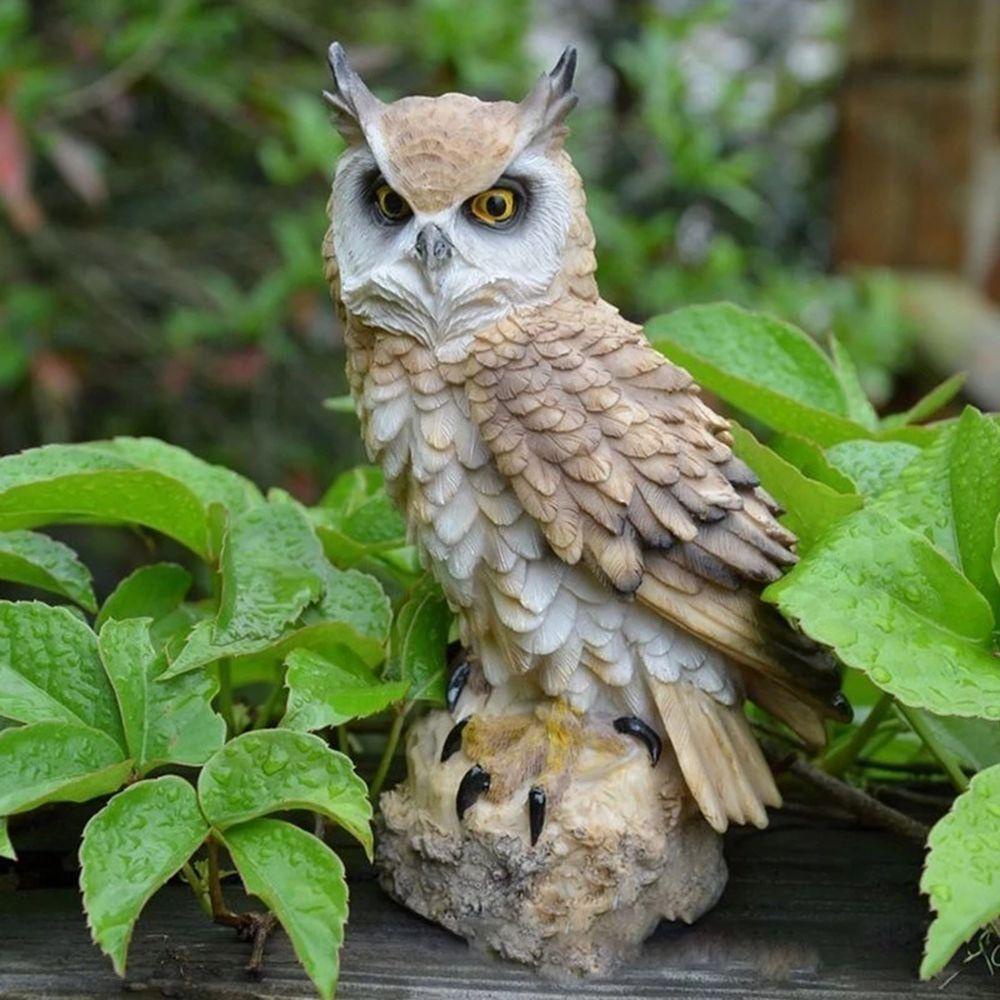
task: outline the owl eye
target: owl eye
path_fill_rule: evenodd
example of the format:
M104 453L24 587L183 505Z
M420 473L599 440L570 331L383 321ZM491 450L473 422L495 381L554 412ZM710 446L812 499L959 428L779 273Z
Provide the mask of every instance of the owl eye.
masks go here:
M403 220L412 213L407 201L387 184L383 183L376 188L374 193L376 204L381 215L388 221L397 222Z
M468 208L473 218L482 223L491 226L496 226L510 221L518 211L519 199L517 192L510 188L494 187L478 194L472 198L468 204Z

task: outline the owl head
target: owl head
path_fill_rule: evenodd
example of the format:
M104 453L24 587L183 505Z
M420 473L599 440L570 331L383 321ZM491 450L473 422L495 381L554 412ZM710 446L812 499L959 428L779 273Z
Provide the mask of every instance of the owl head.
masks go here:
M454 92L435 98L415 96L384 104L350 67L342 47L334 42L328 54L335 87L324 95L349 146L339 159L333 186L328 251L334 254L339 275L339 295L348 313L374 328L413 336L443 353L518 306L543 302L556 295L569 256L590 253L594 242L584 211L581 181L563 150L564 120L577 101L571 87L577 55L571 47L521 102L486 102Z

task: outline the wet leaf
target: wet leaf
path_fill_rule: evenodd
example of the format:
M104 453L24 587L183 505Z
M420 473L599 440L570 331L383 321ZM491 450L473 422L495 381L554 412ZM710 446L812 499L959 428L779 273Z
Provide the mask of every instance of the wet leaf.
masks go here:
M390 601L378 580L371 576L353 569L341 570L324 563L322 570L324 593L318 604L307 613L312 624L324 621L341 622L350 626L359 635L370 638L381 645L388 637L392 614Z
M168 763L196 766L205 763L224 743L226 731L225 721L212 710L211 702L218 689L217 679L205 671L162 682L157 679L166 661L155 652L149 638L149 619L127 619L122 621L110 620L103 626L99 638L100 656L118 698L128 751L140 773L145 773L157 766Z
M724 303L706 306L692 306L652 319L645 330L656 348L690 372L697 382L736 408L778 431L803 435L825 446L849 439L872 437L872 433L849 417L845 394L830 361L807 334L781 321Z
M768 441L769 447L779 455L794 465L809 478L825 484L839 493L858 493L858 488L850 478L831 464L823 450L813 443L800 436L791 434L776 434Z
M1000 671L990 643L994 621L987 601L929 541L879 512L866 508L841 521L819 540L792 571L764 591L764 599L776 604L811 637L834 648L843 662L865 672L880 687L909 705L948 715L1000 718Z
M192 581L191 574L181 566L170 563L159 563L139 568L121 581L102 606L95 622L95 628L99 629L107 620L149 617L155 621L164 617L179 606L190 588Z
M0 532L0 579L35 587L65 597L91 612L96 611L97 606L89 572L71 548L43 534L22 530Z
M0 716L20 722L31 723L46 720L61 720L95 728L107 734L124 749L125 742L114 692L101 664L96 637L89 627L68 609L35 602L0 602Z
M896 482L904 469L921 454L921 448L905 442L856 440L843 442L827 448L825 452L826 459L834 468L848 477L855 484L858 491L866 497L877 495Z
M407 681L381 681L348 649L333 650L327 657L301 648L292 652L287 659L286 685L289 691L287 709L280 726L300 731L310 731L341 724L353 718L368 716L382 711L406 695L409 685Z
M0 816L24 812L48 802L81 802L118 789L132 769L131 761L124 759L121 747L107 735L80 724L61 721L44 721L0 730Z
M323 740L312 735L284 730L263 730L245 733L226 744L203 768L198 783L199 800L206 817L213 826L221 830L269 813L290 809L311 809L340 824L360 841L370 857L372 849L370 822L372 814L365 783L357 776L350 758L329 748Z
M1000 622L1000 585L992 567L995 538L995 526L1000 515L1000 427L972 407L967 407L959 419L950 456L950 495L958 553L964 573L990 602L996 618Z
M751 467L760 478L765 489L773 495L787 512L781 518L782 523L798 536L800 543L800 554L806 552L825 531L838 520L860 508L863 500L855 494L841 493L825 484L809 478L789 462L756 440L750 432L735 424L732 428L737 455Z
M223 839L243 880L247 892L260 898L278 918L289 937L297 956L324 1000L332 998L339 972L339 954L348 913L348 893L342 862L326 845L310 834L288 823L272 819L257 819L224 831Z
M213 636L215 644L220 645L239 640L277 637L285 626L299 617L305 607L320 598L323 588L324 559L321 545L300 506L291 501L278 501L245 511L231 520L225 536L221 561L222 596Z
M94 941L111 958L118 976L124 975L129 944L136 921L151 896L175 874L207 836L209 828L199 809L196 793L190 784L178 776L169 775L153 780L142 781L118 793L86 825L80 850L81 871L80 880L84 906Z
M123 458L95 447L83 445L49 445L0 459L0 529L34 527L45 524L81 521L106 524L133 523L154 529L178 541L204 558L208 557L210 540L206 512L196 494L184 483L160 472L136 467Z
M943 968L960 945L979 929L1000 916L1000 764L975 775L968 790L955 800L948 814L935 825L928 839L929 851L920 885L922 892L928 894L936 916L928 932L920 974L921 978L927 979Z
M385 679L406 681L410 685L407 696L409 702L424 701L439 705L444 705L446 678L446 650L452 616L442 592L430 574L426 574L413 589L409 598L400 609L393 624L390 656L385 673Z

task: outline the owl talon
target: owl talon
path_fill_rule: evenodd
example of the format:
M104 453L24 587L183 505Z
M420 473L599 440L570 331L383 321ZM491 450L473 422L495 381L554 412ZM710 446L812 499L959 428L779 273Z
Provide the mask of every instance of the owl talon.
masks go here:
M484 794L489 790L491 781L490 774L477 763L465 773L459 785L456 797L456 810L459 821L461 822L467 810Z
M650 756L652 766L656 766L662 750L662 741L656 732L639 718L634 716L624 716L614 720L613 726L617 732L635 737L643 742Z
M546 806L546 794L543 788L535 786L530 789L528 795L530 842L534 847L544 827Z
M463 659L451 674L446 690L446 702L449 712L453 712L469 678L471 669L468 661Z
M460 748L462 739L462 733L469 721L468 717L459 721L449 732L444 740L440 756L440 762L443 763L450 759L454 754Z

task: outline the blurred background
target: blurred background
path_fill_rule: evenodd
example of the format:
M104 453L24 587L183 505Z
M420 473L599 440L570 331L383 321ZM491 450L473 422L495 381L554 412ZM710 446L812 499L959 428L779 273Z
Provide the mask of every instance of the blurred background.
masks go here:
M130 434L153 434L313 502L337 470L362 460L353 417L324 410L321 400L345 392L342 342L318 261L327 190L340 144L320 100L328 41L339 38L369 85L384 98L455 90L518 99L570 41L580 48L579 105L568 145L587 183L604 295L636 320L691 302L728 299L776 313L823 339L833 332L849 348L878 407L903 407L943 373L969 368L968 396L985 407L1000 406L1000 262L1000 2L996 0L540 0L333 3L323 0L0 0L0 454L41 443Z

